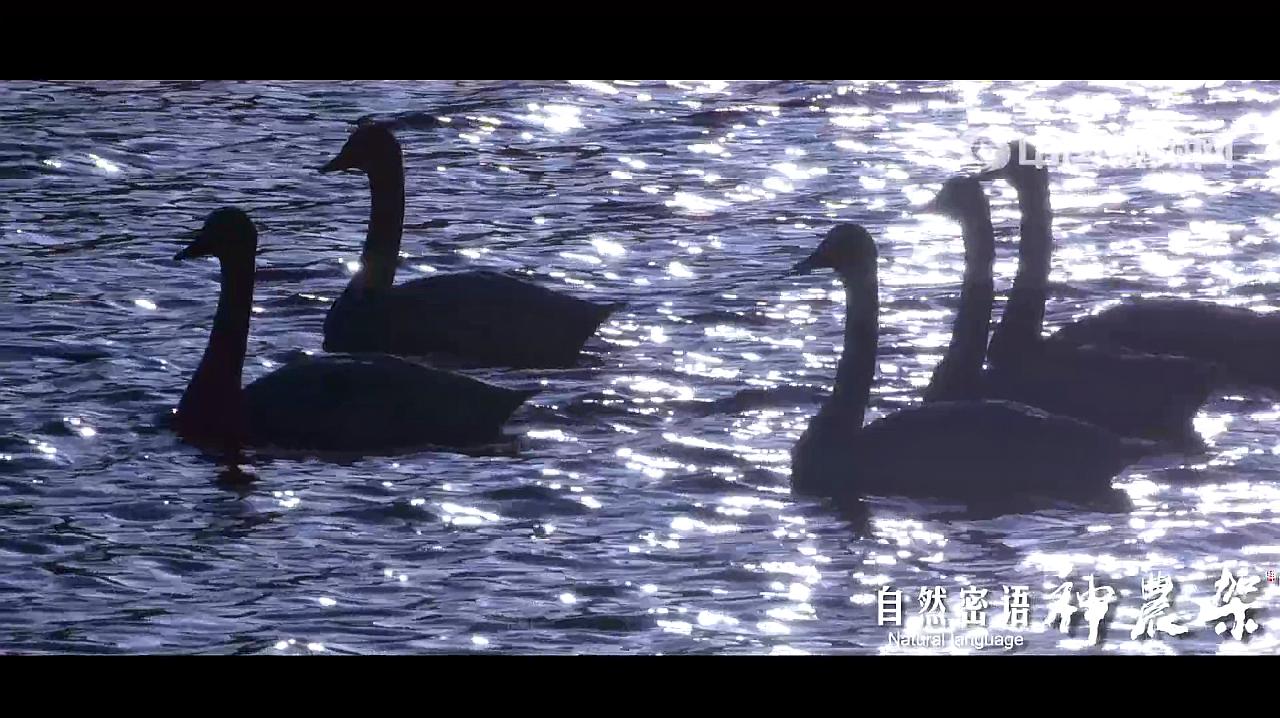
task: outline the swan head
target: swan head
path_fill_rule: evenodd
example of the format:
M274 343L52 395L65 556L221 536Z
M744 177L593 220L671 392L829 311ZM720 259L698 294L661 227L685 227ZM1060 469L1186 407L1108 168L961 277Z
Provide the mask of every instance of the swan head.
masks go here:
M174 256L175 261L201 257L212 256L222 260L244 256L252 257L256 254L258 234L255 226L246 213L238 208L230 207L213 211L207 218L201 229L194 232L191 242Z
M973 176L956 176L946 180L937 195L924 208L925 212L943 215L956 220L962 219L977 211L989 212L989 205L979 179Z
M1003 178L1015 187L1026 186L1038 179L1047 183L1047 171L1043 163L1037 160L1040 156L1035 146L1026 139L1009 141L1005 156L1004 165L978 173L975 177L981 181Z
M870 234L863 226L852 224L841 224L831 229L816 250L807 258L796 264L790 272L789 276L803 275L822 268L832 268L843 277L852 277L875 271L877 256L875 243Z
M363 123L353 132L337 156L323 166L319 171L326 173L349 170L357 170L368 173L390 163L398 165L401 157L400 146L393 133L386 125L377 123Z

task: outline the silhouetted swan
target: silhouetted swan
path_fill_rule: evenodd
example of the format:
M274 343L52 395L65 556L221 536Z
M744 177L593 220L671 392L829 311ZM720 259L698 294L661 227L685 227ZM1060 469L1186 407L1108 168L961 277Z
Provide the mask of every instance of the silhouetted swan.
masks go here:
M393 285L403 228L405 175L400 145L388 127L368 122L354 131L338 155L321 169L322 173L355 169L367 174L371 192L371 213L359 270L330 310L325 323L325 349L332 351L374 351L403 355L448 354L487 365L526 368L568 367L576 363L583 345L621 304L597 304L493 271L467 271L423 278L398 285Z
M1197 412L1210 397L1219 372L1213 365L1179 356L1122 352L1096 347L1079 347L1045 340L1042 334L1052 249L1052 215L1049 203L1047 171L1019 163L1015 154L1004 169L980 173L979 179L1009 175L1017 188L1022 218L1018 268L1006 307L989 344L985 396L1017 400L1059 414L1075 417L1124 435L1160 440L1184 449L1202 443L1191 424ZM983 244L992 244L989 206L984 196L969 189L962 200L946 208L947 213L960 220L965 232L981 232Z
M175 260L206 256L218 257L221 267L221 291L206 351L179 404L175 419L179 435L193 443L228 450L244 446L269 446L283 449L331 452L382 452L424 445L467 447L500 439L502 426L516 409L535 392L503 388L389 356L316 356L292 362L241 389L253 294L257 231L246 213L231 207L212 212L193 241L175 256Z
M1133 299L1062 327L1047 340L1051 343L1067 346L1096 346L1159 354L1184 356L1220 366L1222 380L1234 384L1267 386L1280 389L1280 314L1265 315L1243 308L1220 305L1211 302L1169 298ZM1046 245L1052 242L1052 222L1047 169L1033 165L1038 155L1033 145L1016 141L1010 144L1009 160L1004 167L985 173L984 177L1005 177L1017 191L1023 213L1024 245L1028 240L1027 229L1037 241Z
M902 410L863 426L876 366L878 331L878 293L875 243L863 227L843 224L832 229L814 253L794 267L792 274L803 274L818 268L833 268L845 286L847 317L843 350L832 395L810 423L792 451L792 487L799 493L845 500L869 494L982 501L1029 495L1066 498L1096 497L1108 491L1112 477L1148 450L1147 442L1121 438L1101 428L1011 402L997 401L936 402Z
M1035 312L1043 312L1043 292L1028 291L1025 283L1016 287L999 329L1006 352L1017 352L1012 360L992 361L992 370L982 371L994 295L992 277L995 247L988 201L977 178L957 177L948 180L926 211L939 212L960 222L965 246L965 274L950 346L924 394L926 401L986 398L1011 400L1035 406L1051 413L1074 417L1123 435L1164 440L1181 445L1196 443L1191 421L1210 392L1211 369L1184 358L1147 355L1116 355L1102 350L1047 346L1037 339L1018 338L1020 343L1010 350L1009 331L1031 333ZM1019 274L1024 280L1034 273ZM993 353L999 343L992 339Z

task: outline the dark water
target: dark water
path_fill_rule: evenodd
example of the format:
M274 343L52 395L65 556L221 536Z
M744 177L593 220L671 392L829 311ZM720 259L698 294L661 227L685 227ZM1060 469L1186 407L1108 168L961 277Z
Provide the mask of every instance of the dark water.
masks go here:
M1065 167L1053 173L1059 243L1052 325L1130 294L1180 294L1271 310L1280 282L1280 84L801 83L797 82L488 83L439 81L415 83L0 83L0 268L0 651L21 652L383 653L440 651L701 653L898 652L876 621L875 591L886 583L907 593L908 624L919 624L918 590L945 586L954 612L962 586L990 589L990 625L1002 622L1001 586L1027 585L1032 595L1024 651L1276 652L1280 593L1263 578L1255 603L1262 630L1243 645L1203 624L1180 641L1129 641L1149 571L1174 577L1179 615L1187 622L1225 567L1257 576L1280 567L1280 401L1261 394L1216 397L1199 418L1208 454L1146 462L1117 480L1134 505L1123 511L1067 508L983 517L931 504L873 501L864 527L787 491L788 450L829 387L839 349L843 299L831 277L779 279L835 219L865 223L881 241L884 326L875 412L915 402L946 342L962 263L957 227L914 211L950 173L974 166L971 132L1024 133L1089 148L1112 136L1174 139L1232 130L1238 137L1232 167ZM478 373L504 383L546 382L547 391L516 416L526 447L519 458L429 454L347 462L263 457L243 468L258 480L240 484L156 425L177 400L204 346L217 292L215 264L171 262L180 235L222 204L246 207L264 230L246 381L302 350L320 351L322 318L358 256L369 200L363 180L316 173L341 145L352 121L369 114L400 117L409 183L402 279L464 267L514 268L584 297L630 302L593 341L585 367L562 372ZM1119 593L1102 646L1085 649L1083 624L1066 636L1045 629L1046 592L1069 580L1079 592L1090 574ZM1016 206L1003 183L993 189L998 234L1016 235ZM1012 280L1015 248L1002 243L997 286Z

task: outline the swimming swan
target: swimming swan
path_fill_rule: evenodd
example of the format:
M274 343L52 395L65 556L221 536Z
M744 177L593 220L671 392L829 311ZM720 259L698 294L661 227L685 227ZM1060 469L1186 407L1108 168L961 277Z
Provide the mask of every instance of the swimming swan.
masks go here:
M1044 258L1026 238L1022 243L1033 250L1026 253L1004 315L990 346L990 370L981 371L993 300L992 276L995 248L989 205L978 178L958 177L948 180L927 210L947 215L960 223L965 246L965 279L950 353L936 371L925 399L970 398L1006 399L1034 406L1054 414L1073 417L1123 435L1168 442L1182 449L1199 443L1191 421L1212 390L1212 369L1192 360L1177 357L1115 353L1108 351L1045 344L1038 336L1044 308L1044 275L1028 267L1040 266ZM947 363L960 356L961 375Z
M1095 426L1008 401L942 401L905 409L863 426L876 366L878 331L877 249L867 230L857 225L840 225L831 230L814 253L794 267L791 274L805 274L819 268L833 268L845 286L847 319L842 353L832 394L792 450L792 486L796 493L840 499L874 494L979 501L1031 495L1064 498L1096 497L1109 490L1112 477L1150 449L1145 442L1122 438Z
M367 123L356 129L335 158L321 168L324 173L357 169L368 176L371 193L371 214L359 269L326 317L324 348L330 351L373 351L401 355L447 354L488 365L521 368L546 368L574 366L583 347L599 327L622 303L602 304L587 301L493 271L467 271L427 277L397 285L393 284L403 230L405 177L401 148L391 130L381 124Z
M1238 385L1258 385L1280 389L1280 314L1265 315L1240 307L1225 306L1205 301L1166 298L1133 299L1067 325L1048 338L1049 344L1065 346L1095 346L1146 353L1182 356L1218 365L1222 382ZM1003 177L1016 189L1023 214L1023 249L1037 255L1030 271L1044 264L1047 274L1047 254L1052 243L1048 172L1043 166L1036 167L1037 150L1026 141L1013 141L1009 147L1009 158L1004 166L984 173L983 178Z
M384 452L424 445L467 447L500 439L502 426L534 391L507 389L389 356L314 356L295 361L241 388L253 294L258 232L247 215L239 209L225 208L212 212L192 242L175 256L175 261L213 255L221 265L221 290L209 342L200 363L178 405L175 420L179 435L191 442L229 451L244 446L269 446L284 449L341 452Z

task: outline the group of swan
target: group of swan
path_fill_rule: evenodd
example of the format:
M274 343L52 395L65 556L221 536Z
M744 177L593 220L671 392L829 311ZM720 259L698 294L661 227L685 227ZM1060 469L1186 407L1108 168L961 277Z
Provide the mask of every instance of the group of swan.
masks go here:
M836 225L793 275L831 268L843 283L848 301L844 343L833 391L793 448L791 478L795 492L833 498L886 495L983 500L1013 495L1090 496L1109 488L1114 475L1150 452L1194 446L1191 419L1221 381L1280 386L1280 319L1206 303L1164 300L1126 303L1066 327L1046 339L1042 330L1053 238L1048 172L1020 161L1015 151L1004 168L948 180L927 209L959 221L965 248L965 272L950 344L923 397L923 403L864 425L877 362L878 318L877 246L867 230L857 225ZM207 349L175 412L177 430L184 439L222 449L258 446L330 451L390 451L422 445L461 447L497 440L510 416L535 392L497 386L404 358L444 353L489 366L536 368L572 366L597 327L622 305L589 302L488 270L460 272L394 284L404 217L404 169L400 146L388 127L371 122L358 127L323 172L359 170L368 176L373 200L359 270L327 314L323 334L325 354L296 360L246 386L241 385L251 310L258 236L251 218L235 207L216 210L177 259L214 256L221 264L221 292ZM982 182L1004 177L1016 190L1022 215L1019 268L1003 316L987 344L994 298L994 234Z
M1185 300L1132 301L1072 324L1046 339L1042 334L1052 243L1048 174L1044 166L1020 162L1016 146L1004 168L948 180L928 208L960 222L965 249L965 273L951 341L924 394L924 403L863 425L876 367L878 327L877 249L867 229L856 225L838 225L792 273L804 274L820 268L832 268L846 288L846 323L843 349L832 393L792 450L791 484L798 493L833 498L879 495L984 500L1033 495L1072 498L1097 496L1110 489L1115 474L1153 452L1192 448L1199 445L1190 421L1215 389L1226 384L1276 387L1280 344L1280 319L1244 310ZM995 248L989 207L981 182L1004 177L1016 190L1022 215L1019 268L1003 315L988 345Z
M866 495L898 495L935 498L989 499L1018 494L1088 497L1109 486L1111 478L1144 450L1146 443L1124 438L1092 424L1007 401L963 397L968 392L950 377L934 384L938 396L947 397L863 425L877 364L878 316L877 246L862 226L840 225L831 230L814 253L795 267L792 273L803 274L819 268L832 268L845 286L847 314L843 349L832 394L797 442L792 453L792 486L798 493L837 498ZM949 376L959 378L980 368L981 354L956 355L956 342L948 354ZM969 322L969 329L986 334L986 323ZM966 359L979 366L959 366Z
M249 446L337 452L385 452L425 445L465 447L496 441L512 413L536 392L501 387L399 357L444 353L483 365L525 368L571 366L595 330L619 305L590 303L522 280L487 271L461 272L394 285L404 214L404 170L399 144L388 127L370 122L355 130L337 157L322 168L325 172L354 169L368 174L372 195L372 211L360 267L326 317L324 349L335 354L308 357L288 364L242 388L241 383L250 321L258 235L252 220L238 208L214 210L191 243L174 258L217 257L221 267L221 291L207 349L178 406L175 419L177 433L193 443L230 451Z

